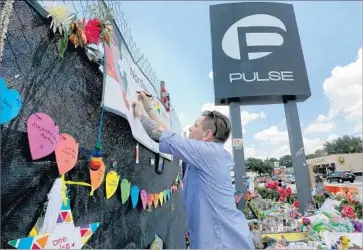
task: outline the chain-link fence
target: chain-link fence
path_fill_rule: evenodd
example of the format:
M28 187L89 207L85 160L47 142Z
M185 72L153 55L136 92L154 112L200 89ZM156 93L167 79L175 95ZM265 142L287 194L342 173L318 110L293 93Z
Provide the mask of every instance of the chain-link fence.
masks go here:
M134 40L128 23L125 19L124 13L122 9L122 1L104 0L84 0L74 1L76 0L69 1L61 0L63 1L55 0L36 0L44 9L47 6L57 5L58 6L62 5L68 8L69 12L76 14L78 19L84 18L88 18L92 17L93 11L97 5L106 5L112 12L113 17L116 24L133 58L134 62L138 65L145 76L150 82L158 93L160 93L160 81L152 67L151 64L145 54L141 52L137 44ZM173 128L176 132L180 133L182 130L176 107L172 104L170 113Z

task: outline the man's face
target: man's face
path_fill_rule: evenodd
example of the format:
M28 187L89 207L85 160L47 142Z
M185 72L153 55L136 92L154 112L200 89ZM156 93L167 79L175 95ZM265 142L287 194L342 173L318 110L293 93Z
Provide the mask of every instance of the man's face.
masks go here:
M213 132L209 129L205 129L203 125L203 123L206 118L204 116L200 116L195 122L189 129L190 134L189 132L188 138L191 139L206 141L212 141L213 139Z

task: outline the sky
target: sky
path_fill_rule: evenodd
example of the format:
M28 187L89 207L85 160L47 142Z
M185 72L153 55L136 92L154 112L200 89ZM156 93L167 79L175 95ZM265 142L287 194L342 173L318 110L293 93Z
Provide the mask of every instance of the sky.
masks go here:
M362 1L282 1L293 4L301 40L312 95L307 101L298 104L298 107L306 154L312 153L323 146L324 142L331 141L340 136L345 135L361 136L362 128ZM229 116L228 106L214 106L214 99L209 12L209 5L223 3L220 1L123 1L120 5L133 37L141 51L151 64L159 79L164 80L171 97L171 104L175 106L183 128L186 132L203 110L217 110ZM265 158L280 157L290 153L284 110L283 105L241 106L241 121L243 128L244 147L245 157ZM225 146L231 152L231 140L228 140Z
M306 64L312 95L308 100L298 105L306 155L322 147L324 141L329 141L346 134L360 136L362 129L362 3L358 1L323 1L294 1L293 3ZM214 94L212 74L211 42L209 16L209 5L221 3L217 1L210 2L206 1L125 1L121 6L134 39L153 67L158 77L166 82L172 104L176 106L182 126L186 130L204 110L218 110L228 115L228 107L214 106ZM267 158L280 157L290 152L283 105L241 106L241 119L243 132L245 157ZM231 150L231 140L226 143L226 149Z

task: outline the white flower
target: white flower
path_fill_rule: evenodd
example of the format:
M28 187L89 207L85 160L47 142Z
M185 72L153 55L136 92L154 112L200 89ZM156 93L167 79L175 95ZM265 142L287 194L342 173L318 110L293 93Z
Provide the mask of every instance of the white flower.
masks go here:
M53 33L56 33L57 29L60 33L62 36L63 32L67 32L74 15L69 13L67 8L63 6L54 6L52 7L45 7L49 14L48 17L52 17L52 21L50 27L51 28L53 28Z

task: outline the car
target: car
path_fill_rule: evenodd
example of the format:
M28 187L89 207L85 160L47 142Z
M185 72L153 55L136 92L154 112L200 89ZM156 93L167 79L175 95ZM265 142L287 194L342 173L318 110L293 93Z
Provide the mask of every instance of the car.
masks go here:
M327 175L327 180L330 184L333 181L337 181L339 183L343 183L345 181L351 181L349 182L354 183L355 179L355 175L350 172L336 171L332 173Z

